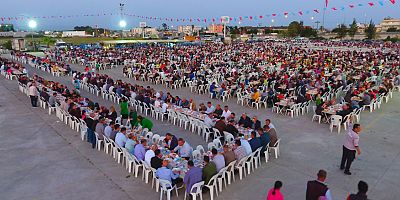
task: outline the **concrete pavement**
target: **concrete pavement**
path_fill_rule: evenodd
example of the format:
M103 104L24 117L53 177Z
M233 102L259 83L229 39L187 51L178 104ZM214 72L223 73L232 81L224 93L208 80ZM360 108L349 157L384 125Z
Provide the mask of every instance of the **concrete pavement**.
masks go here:
M57 122L57 117L47 115L44 110L29 108L29 99L19 92L15 81L10 81L0 77L1 88L0 115L3 139L0 143L1 153L5 158L0 159L2 169L0 173L0 192L8 199L49 199L67 194L65 199L85 199L89 198L104 199L157 199L160 195L140 180L130 177L123 167L119 166L109 157L103 153L93 150L65 125ZM283 181L283 191L285 198L291 200L304 199L307 180L314 179L318 170L322 168L328 171L327 182L332 191L334 199L344 199L349 192L355 192L359 180L368 181L370 188L369 195L371 199L395 199L400 193L397 189L400 185L399 174L400 165L399 106L400 100L399 93L394 93L394 98L387 104L383 104L381 109L373 113L363 112L361 118L363 129L360 142L362 153L355 161L352 167L353 176L346 176L338 169L341 155L341 145L344 135L330 132L327 124L312 123L310 115L299 117L294 119L274 114L269 110L262 109L258 110L242 107L232 100L225 103L217 100L210 100L215 103L227 104L237 113L246 112L257 116L262 120L269 117L277 127L278 136L282 138L281 156L278 160L272 159L242 181L237 181L221 193L217 199L264 199L268 189L273 186L273 182L278 179ZM185 136L193 146L205 143L200 137L164 122L157 122L155 128L160 134L171 131L179 136ZM193 97L197 102L210 101L209 96L193 94L186 88L176 90L171 90L172 94L184 97ZM37 73L47 79L59 81L72 87L70 77L53 77L49 74L29 67L30 72ZM127 81L140 83L146 85L150 84L123 78L121 68L101 72ZM111 106L110 102L102 100L88 93L83 93L83 96L96 100L102 105ZM165 86L152 86L165 91ZM21 119L26 119L30 123L22 123ZM32 167L20 168L22 164ZM16 159L22 156L25 160ZM108 190L107 195L101 192Z

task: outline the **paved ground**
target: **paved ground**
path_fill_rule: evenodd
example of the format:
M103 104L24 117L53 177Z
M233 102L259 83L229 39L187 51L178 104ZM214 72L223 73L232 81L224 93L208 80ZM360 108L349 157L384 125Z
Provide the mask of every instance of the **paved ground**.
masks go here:
M1 156L0 189L3 199L52 199L56 197L64 199L135 199L156 199L160 197L151 188L138 178L128 177L129 175L122 166L118 166L112 159L105 154L91 149L87 143L81 141L78 135L63 124L58 122L56 116L50 116L43 110L29 108L29 98L19 92L15 81L9 81L0 76L0 119L1 135L4 139L0 141ZM281 157L266 164L242 181L236 182L223 191L217 199L264 199L268 188L272 187L274 181L278 179L283 181L285 198L291 200L304 199L306 181L314 178L317 171L322 168L328 170L328 180L334 199L344 199L349 192L355 191L358 180L366 180L370 186L369 194L371 199L395 199L400 193L397 189L400 185L400 159L399 112L400 95L396 92L390 102L382 105L382 109L372 113L366 112L362 113L361 122L364 129L361 136L362 155L357 158L352 167L353 176L346 176L338 169L341 155L341 145L343 134L330 133L328 126L324 124L312 123L310 115L292 119L274 114L264 109L257 110L243 107L232 101L224 103L213 99L214 103L228 104L235 113L246 112L257 116L262 120L269 117L277 127L278 135L282 138ZM156 122L155 132L162 134L169 131L186 138L192 145L205 144L200 137L168 123ZM171 90L174 95L185 97L192 97L198 102L210 100L207 95L195 95L187 89ZM29 73L36 73L50 80L55 80L71 86L69 77L54 77L44 72L29 68ZM122 69L102 71L116 78L122 78ZM83 95L108 106L112 104L83 91ZM150 84L126 79L124 80L148 85ZM164 86L152 86L164 90Z

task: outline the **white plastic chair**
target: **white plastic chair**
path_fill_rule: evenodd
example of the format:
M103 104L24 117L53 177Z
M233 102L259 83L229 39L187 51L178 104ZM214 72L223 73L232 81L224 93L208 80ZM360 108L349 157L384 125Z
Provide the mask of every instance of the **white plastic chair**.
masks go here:
M192 200L197 200L197 196L201 197L200 198L200 200L203 200L202 193L202 188L204 185L204 181L200 181L202 182L195 183L190 190L190 193L188 193L192 196ZM184 200L186 200L187 194L185 189L185 195Z
M176 191L177 197L178 195L179 197L178 192L176 185L174 186L172 186L171 182L167 181L168 180L159 179L160 185L160 200L162 200L164 194L165 192L167 196L167 200L170 200L171 198L171 191L174 190Z
M313 121L317 119L320 125L322 117L322 116L315 113L316 107L317 106L313 106L314 113L312 118L312 122Z
M204 187L207 187L209 189L210 193L210 199L213 200L214 200L214 190L218 197L218 191L217 180L218 174L217 174L213 176L208 183L209 184L204 185Z
M222 145L220 139L214 139L213 142L214 143L216 148L218 149L222 148Z
M199 150L195 150L192 152L192 156L194 160L201 160L201 157L202 155Z
M274 146L272 147L268 147L268 149L273 150L274 150L275 158L277 159L279 155L280 157L280 143L281 139L279 138L276 142Z
M247 158L248 157L244 157L240 160L239 160L238 164L234 167L239 171L239 177L241 181L243 177L243 173L246 177L245 169L245 165Z
M196 150L198 150L201 154L202 156L205 152L204 147L202 145L198 145L196 148Z
M155 133L152 137L152 144L158 144L158 142L160 139L160 135L156 134Z
M330 121L330 131L332 132L335 125L338 129L338 134L340 133L342 120L342 116L336 115L332 115L330 119L331 123Z
M228 185L230 185L232 182L232 178L234 182L235 180L235 176L234 172L236 161L235 159L234 161L233 161L227 165L226 176L228 181Z
M216 147L215 143L211 142L212 143L208 143L208 151L210 151L214 148L216 148Z

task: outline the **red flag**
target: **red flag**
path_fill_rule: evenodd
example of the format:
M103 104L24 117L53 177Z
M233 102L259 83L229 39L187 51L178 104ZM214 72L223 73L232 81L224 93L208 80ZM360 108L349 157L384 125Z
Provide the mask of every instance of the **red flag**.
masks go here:
M354 8L354 5L349 5L350 8Z
M212 21L215 22L215 20L216 19L212 18Z
M374 6L374 3L372 2L367 3L371 6Z
M325 0L325 6L328 7L328 0Z
M207 19L204 19L205 24L207 21Z
M239 18L241 22L242 18L242 17L240 16Z
M288 12L284 12L284 15L288 15Z
M249 19L252 20L254 18L251 16L249 16Z
M338 9L334 7L331 9L335 11Z
M391 0L389 1L393 4L395 4L395 0Z
M1 17L1 21L4 21L4 19L5 18Z
M264 17L261 15L258 17L261 19Z
M302 17L303 13L302 11L297 12L300 14L298 15L301 15Z
M232 17L229 18L231 22L233 19Z
M272 16L276 16L275 12L273 15L272 13Z
M318 13L320 12L316 9L315 8L314 12Z

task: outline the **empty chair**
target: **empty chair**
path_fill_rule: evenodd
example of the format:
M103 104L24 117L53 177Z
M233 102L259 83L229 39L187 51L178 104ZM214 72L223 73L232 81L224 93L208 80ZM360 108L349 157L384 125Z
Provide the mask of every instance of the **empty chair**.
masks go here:
M210 143L208 143L208 151L210 151L214 148L216 148L216 144L212 142Z
M317 106L313 106L314 113L312 119L312 121L317 120L318 120L319 123L321 123L322 116L315 113L316 107Z
M341 126L342 120L342 116L336 115L332 115L330 119L331 123L330 121L330 131L332 132L335 125L338 129L338 133L340 133Z
M201 157L202 155L199 150L195 150L192 152L192 156L194 160L201 160Z
M201 154L202 156L205 152L204 147L202 145L198 145L196 148L196 150L198 150Z
M207 187L209 189L210 193L210 199L213 200L214 200L214 190L218 197L218 191L217 180L218 174L215 175L209 180L208 184L204 185L204 187Z
M152 144L158 144L158 142L160 139L160 135L156 134L155 133L152 137Z

